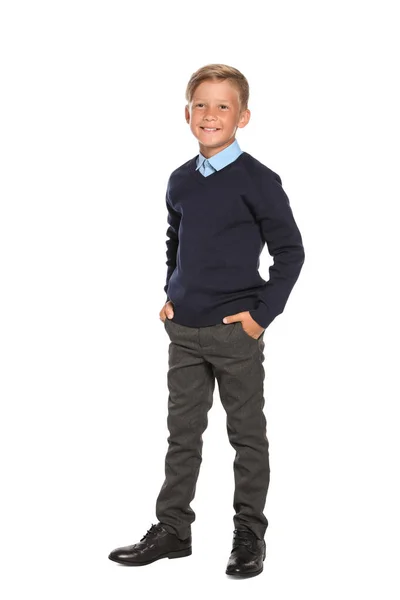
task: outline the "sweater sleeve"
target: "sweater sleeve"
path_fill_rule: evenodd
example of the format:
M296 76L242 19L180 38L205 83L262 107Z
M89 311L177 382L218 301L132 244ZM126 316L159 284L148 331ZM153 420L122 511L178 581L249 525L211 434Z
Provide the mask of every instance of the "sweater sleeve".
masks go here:
M282 313L292 290L298 278L305 259L305 254L301 235L294 218L288 197L282 187L281 177L277 173L263 175L253 206L256 220L259 223L263 238L268 248L269 253L274 259L273 264L269 268L269 279L259 295L257 308L249 311L253 319L265 330L277 316Z
M166 283L164 287L164 291L167 295L166 302L170 300L168 293L168 286L169 280L176 266L176 259L179 242L179 238L178 234L181 216L178 212L174 210L170 203L169 194L169 181L168 183L166 197L167 214L168 228L166 233L167 237L166 245L167 247L166 253L167 261L166 259L167 271Z

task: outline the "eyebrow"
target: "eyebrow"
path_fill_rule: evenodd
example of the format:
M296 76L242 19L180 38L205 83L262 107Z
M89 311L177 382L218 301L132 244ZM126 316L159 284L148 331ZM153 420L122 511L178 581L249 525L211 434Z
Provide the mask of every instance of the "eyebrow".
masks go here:
M216 99L216 101L221 102L229 103L231 101L227 100L221 99ZM204 99L196 97L195 98L194 96L193 101L204 101Z

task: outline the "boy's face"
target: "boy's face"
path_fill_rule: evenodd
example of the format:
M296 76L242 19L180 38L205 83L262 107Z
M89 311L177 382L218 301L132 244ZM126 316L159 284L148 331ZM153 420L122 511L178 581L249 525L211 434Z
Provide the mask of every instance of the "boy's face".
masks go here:
M242 128L246 126L250 118L250 112L247 108L240 113L239 92L228 80L219 81L207 80L199 84L195 91L191 102L185 106L185 117L193 134L199 142L200 152L208 159L234 142L237 128ZM208 131L204 128L216 129L216 131Z

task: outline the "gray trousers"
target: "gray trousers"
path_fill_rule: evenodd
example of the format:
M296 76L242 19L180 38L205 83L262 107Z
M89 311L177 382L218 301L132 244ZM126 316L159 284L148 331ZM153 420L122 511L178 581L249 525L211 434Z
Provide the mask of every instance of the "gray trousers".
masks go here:
M196 518L190 504L194 497L202 456L202 434L208 426L208 412L212 405L216 377L218 383L220 398L227 415L227 429L229 441L236 453L233 465L235 488L233 502L234 514L233 518L234 528L250 529L259 539L263 539L269 522L263 514L270 478L269 445L266 433L266 419L263 411L264 403L264 331L257 340L244 331L241 321L198 328L184 326L166 318L164 325L170 340L168 361L169 365L168 376L168 448L165 461L165 479L156 502L156 516L168 531L184 540L191 532L191 524Z

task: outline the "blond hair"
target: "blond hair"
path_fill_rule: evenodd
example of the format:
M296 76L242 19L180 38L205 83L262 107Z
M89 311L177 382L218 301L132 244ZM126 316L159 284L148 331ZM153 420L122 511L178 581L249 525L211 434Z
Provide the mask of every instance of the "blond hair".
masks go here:
M246 78L240 71L233 67L223 64L209 64L200 68L192 74L186 88L185 97L187 102L191 103L195 90L199 84L206 80L223 80L227 79L235 86L239 93L240 111L246 110L248 107L249 93L249 85Z

